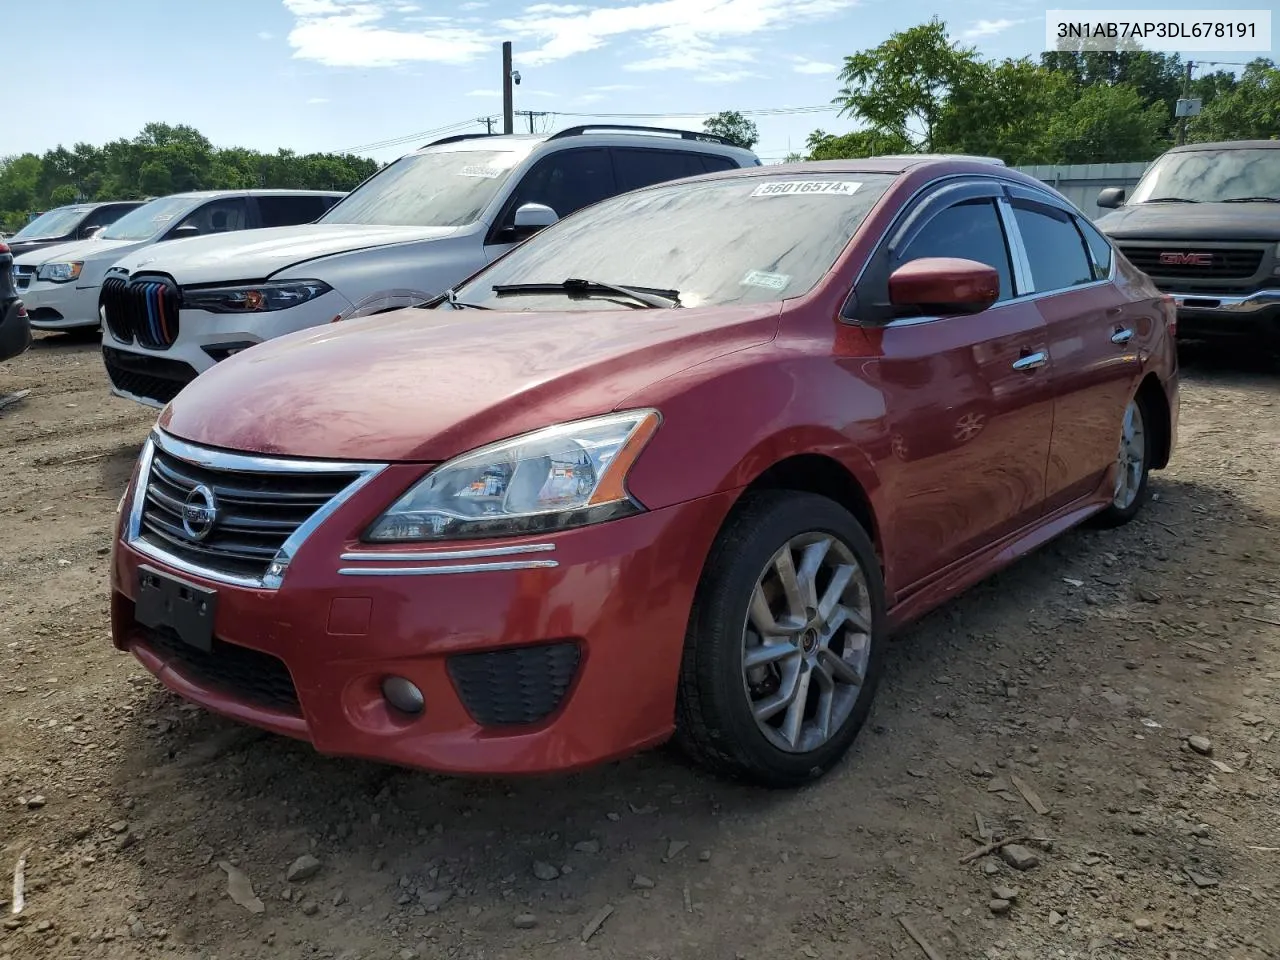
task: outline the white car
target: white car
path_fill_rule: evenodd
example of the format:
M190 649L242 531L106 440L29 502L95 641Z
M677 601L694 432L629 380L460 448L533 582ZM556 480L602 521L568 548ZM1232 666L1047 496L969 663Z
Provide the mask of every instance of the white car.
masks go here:
M165 241L265 227L314 221L345 195L339 191L243 190L183 193L155 199L127 213L94 238L44 248L15 257L14 276L18 292L28 307L32 328L47 330L97 329L100 325L99 292L107 271L121 257Z
M120 259L103 285L104 360L115 394L162 408L193 378L227 356L284 334L339 320L379 295L394 291L431 297L451 288L531 234L588 204L654 183L760 164L757 156L721 138L694 132L653 128L574 126L550 136L464 135L437 141L387 166L350 193L315 224L257 232L252 237L202 238Z

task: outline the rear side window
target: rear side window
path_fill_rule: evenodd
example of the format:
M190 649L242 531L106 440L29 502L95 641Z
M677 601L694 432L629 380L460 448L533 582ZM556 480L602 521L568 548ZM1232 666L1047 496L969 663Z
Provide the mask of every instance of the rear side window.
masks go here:
M226 198L212 201L198 208L182 220L176 227L191 225L198 227L200 235L244 230L247 226L247 210L244 198Z
M703 174L707 171L698 154L654 149L614 148L613 152L618 190L624 192L659 183Z
M1074 222L1074 218L1065 212L1037 204L1014 201L1014 214L1026 251L1030 267L1034 292L1041 293L1064 289L1094 281L1095 268L1091 254Z
M1012 297L1012 275L1010 254L1002 226L993 200L982 198L962 202L942 211L931 219L911 241L899 261L899 265L916 259L938 257L961 257L989 265L998 271L1000 283L1000 301Z
M739 169L733 161L728 158L721 156L709 154L701 154L699 157L707 172L716 172L735 169Z
M1083 234L1091 254L1094 270L1094 278L1098 280L1105 280L1110 274L1113 256L1111 245L1102 234L1087 221L1081 218L1076 218L1076 224Z
M335 198L319 196L258 196L257 201L263 227L288 226L313 222L325 213L334 202Z

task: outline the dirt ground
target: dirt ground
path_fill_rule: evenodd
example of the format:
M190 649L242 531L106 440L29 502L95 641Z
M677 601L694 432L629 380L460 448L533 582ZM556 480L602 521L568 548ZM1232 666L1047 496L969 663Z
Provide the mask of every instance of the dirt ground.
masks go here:
M0 415L0 959L151 958L543 959L582 956L743 960L901 958L1280 958L1280 366L1198 353L1185 358L1181 444L1144 517L1117 533L1075 532L942 609L897 638L871 722L848 759L827 780L795 793L765 793L716 782L665 750L574 777L514 782L460 781L314 755L305 745L253 733L184 705L108 642L106 563L115 508L152 415L107 395L96 345L51 336L0 369L0 394L29 387L31 396ZM1021 872L997 854L961 862L991 834L1023 837L1037 864ZM250 880L260 913L232 901L225 866ZM25 910L12 915L11 874L25 852ZM306 854L319 861L313 877L289 882L289 866Z

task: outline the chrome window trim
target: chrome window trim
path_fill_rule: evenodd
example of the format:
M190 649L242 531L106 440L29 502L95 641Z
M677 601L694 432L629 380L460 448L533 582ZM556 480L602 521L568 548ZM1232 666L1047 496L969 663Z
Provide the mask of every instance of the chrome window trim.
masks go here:
M125 544L140 554L187 574L217 583L274 591L280 588L290 563L306 540L341 507L385 469L387 464L356 461L330 461L284 458L231 452L192 444L174 437L157 427L147 439L140 457L138 476L126 524ZM315 512L288 537L261 577L250 577L211 570L183 559L143 539L142 517L155 449L207 469L266 473L314 474L325 473L358 473L357 477Z
M459 550L428 550L409 552L391 552L363 551L343 553L340 557L341 561L354 562L368 561L373 562L403 562L478 559L555 551L556 547L554 543L535 543L531 544Z
M1030 291L993 304L989 309L997 309L1010 305L1032 302L1041 298L1098 287L1113 282L1117 273L1116 245L1106 238L1114 250L1108 275L1101 280L1047 291L1029 290L1032 285L1029 261L1020 231L1013 216L1010 188L1017 188L1032 195L1030 199L1058 209L1071 216L1088 218L1073 206L1036 187L1014 182L998 176L966 173L946 176L924 184L907 199L859 271L851 290L862 281L867 269L916 202L926 191L953 181L992 181L1004 188L1002 195L995 197L998 215L1004 225L1014 263L1015 287L1020 291L1026 288ZM896 319L883 323L869 323L845 317L841 321L875 329L887 329L931 323L954 317L931 315ZM1091 251L1088 259L1094 263Z

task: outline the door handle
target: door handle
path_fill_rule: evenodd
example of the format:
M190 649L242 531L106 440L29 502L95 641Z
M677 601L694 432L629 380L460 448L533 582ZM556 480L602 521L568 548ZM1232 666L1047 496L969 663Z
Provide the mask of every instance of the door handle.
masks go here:
M1012 364L1012 368L1017 371L1027 371L1036 369L1043 366L1046 361L1046 354L1043 352L1035 352L1021 357Z
M1120 328L1115 331L1111 337L1111 342L1118 345L1123 345L1128 343L1133 337L1133 330L1128 328Z

